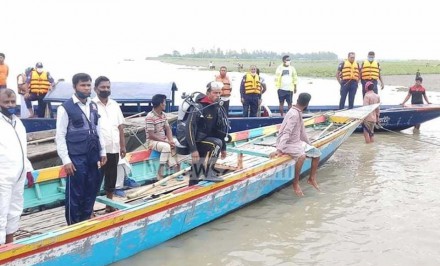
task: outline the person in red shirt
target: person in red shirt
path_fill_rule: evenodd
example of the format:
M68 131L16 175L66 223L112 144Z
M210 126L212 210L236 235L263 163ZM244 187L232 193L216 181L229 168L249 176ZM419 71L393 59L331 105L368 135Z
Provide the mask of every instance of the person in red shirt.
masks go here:
M424 104L423 99L425 100L427 104L431 104L431 101L430 103L426 94L426 90L422 85L423 80L421 76L417 76L415 80L416 80L416 84L411 87L410 87L407 95L403 102L400 104L403 105L411 98L411 104ZM416 124L414 127L414 130L417 131L420 129L420 124Z

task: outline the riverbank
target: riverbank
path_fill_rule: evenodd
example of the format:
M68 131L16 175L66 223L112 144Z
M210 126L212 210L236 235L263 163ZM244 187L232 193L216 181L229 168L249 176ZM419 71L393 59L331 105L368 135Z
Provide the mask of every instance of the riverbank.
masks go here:
M206 58L167 57L159 57L155 58L147 58L147 60L157 60L166 63L196 67L200 69L209 70L209 65L212 61L213 70L217 70L222 66L226 66L229 71L240 72L244 72L248 71L251 65L257 66L262 73L275 73L276 68L282 62L278 58L273 60L265 59L260 59ZM383 76L406 75L415 75L418 70L422 76L430 74L440 74L440 60L420 60L388 61L379 61L381 66ZM299 76L318 78L332 78L335 76L337 67L340 61L336 60L324 60L320 61L300 60L296 60L291 63L296 69ZM359 63L363 59L358 59Z

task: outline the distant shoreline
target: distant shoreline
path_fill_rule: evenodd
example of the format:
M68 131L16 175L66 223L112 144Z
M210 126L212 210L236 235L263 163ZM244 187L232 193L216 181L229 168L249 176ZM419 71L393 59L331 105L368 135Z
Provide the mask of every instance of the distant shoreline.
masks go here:
M388 61L380 62L382 70L384 85L401 87L403 91L415 83L415 74L419 69L424 80L423 85L428 91L436 91L440 92L440 61L420 60L409 60L405 61ZM245 60L220 58L200 58L159 57L155 58L149 58L146 60L154 60L177 65L183 65L195 67L209 71L209 62L212 62L215 67L215 71L219 70L220 66L226 66L229 71L237 71L245 73L248 69L250 65L257 65L262 73L274 73L276 68L281 63L277 61L272 61L265 59L251 59ZM294 61L293 64L297 70L299 76L303 77L332 79L335 77L337 65L340 61ZM243 64L243 69L238 70L238 63ZM272 62L269 67L268 62Z

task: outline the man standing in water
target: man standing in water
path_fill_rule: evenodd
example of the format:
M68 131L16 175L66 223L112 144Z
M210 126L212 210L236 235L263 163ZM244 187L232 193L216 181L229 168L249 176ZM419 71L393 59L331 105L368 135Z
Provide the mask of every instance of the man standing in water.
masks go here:
M416 82L415 85L409 88L408 93L401 105L404 105L411 97L411 104L424 104L423 99L425 100L427 104L431 104L431 101L430 103L426 94L426 90L422 85L423 80L421 76L419 76L415 78ZM416 124L414 127L414 131L418 132L420 129L420 124Z
M302 117L302 113L308 106L311 96L309 93L301 93L298 97L296 105L295 105L289 110L284 118L280 128L276 143L277 150L270 155L271 158L285 154L287 154L295 160L295 174L293 184L294 191L297 196L304 196L299 184L301 170L306 157L312 158L311 170L310 171L310 176L307 182L319 191L316 174L321 153L317 148L312 146L306 134L304 123Z
M66 220L68 225L74 224L89 219L93 213L93 208L101 183L101 177L99 168L105 164L107 160L104 140L100 132L100 122L97 105L90 99L92 78L87 73L78 73L73 76L72 81L74 92L71 98L58 107L56 126L56 134L57 152L63 163L63 167L66 174L65 211Z
M374 128L377 123L379 123L380 107L377 108L364 119L363 125L362 123L363 132L365 140L366 143L370 143L374 142ZM363 99L363 105L370 105L378 103L380 103L380 98L374 91L375 86L373 82L369 81L365 84L365 88L366 92L365 95Z

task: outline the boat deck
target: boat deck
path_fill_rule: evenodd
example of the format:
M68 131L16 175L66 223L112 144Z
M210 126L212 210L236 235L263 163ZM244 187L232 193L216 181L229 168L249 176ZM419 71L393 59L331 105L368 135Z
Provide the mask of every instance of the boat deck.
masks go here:
M220 173L225 173L240 169L246 169L258 165L260 165L269 160L269 154L275 150L276 137L275 134L259 138L248 142L244 140L236 145L228 148L227 158L223 159L218 159L216 166ZM98 197L94 207L94 216L108 215L105 211L106 204L119 209L123 209L135 205L147 202L153 202L167 196L173 191L187 186L189 178L187 171L182 182L174 178L167 180L166 185L161 185L163 180L161 180L149 185L125 190L126 194L132 198L115 196L112 201L103 196ZM66 226L64 205L50 209L42 210L35 208L23 214L21 218L21 226L15 235L16 239L20 239L45 233ZM325 125L320 127L311 127L305 128L310 139L316 138L333 125ZM139 194L134 197L135 194Z
M126 195L132 195L139 191L146 190L146 187L151 186L148 190L138 196L132 198L115 196L112 201L107 199L104 196L99 196L95 202L94 211L95 216L108 215L105 211L106 202L117 208L119 207L124 208L150 201L152 202L160 199L175 190L188 186L189 175L185 173L183 181L179 181L174 178L167 180L166 185L161 185L161 180L149 185L125 190ZM55 208L41 210L37 207L27 211L22 215L20 223L20 228L15 235L15 239L21 239L51 231L67 226L65 218L65 209L63 205ZM244 169L261 164L269 159L268 156L263 157L246 154L242 155L242 160L239 166L239 155L236 153L228 153L224 160L219 159L216 166L220 173L224 173L235 170L240 166ZM272 146L275 142L275 138L270 138L266 140L263 140L257 144L246 144L241 147L248 151L257 150L259 153L268 155L276 149Z

